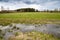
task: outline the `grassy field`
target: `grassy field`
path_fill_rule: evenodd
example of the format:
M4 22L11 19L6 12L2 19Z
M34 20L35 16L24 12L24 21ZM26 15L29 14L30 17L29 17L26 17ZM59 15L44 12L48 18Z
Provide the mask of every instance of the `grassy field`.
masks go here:
M18 13L1 13L0 16L0 25L6 25L12 23L20 23L33 24L38 24L42 23L40 24L53 23L60 24L60 13L54 13L42 12L22 12Z
M20 23L33 24L48 24L46 23L53 24L60 24L60 13L55 13L41 12L21 12L19 13L1 13L0 16L0 25L7 25L13 23ZM18 35L17 36L13 36L8 39L11 40L60 40L60 38L57 38L52 35L42 33L33 31L31 32L26 32L25 34L23 33L18 33L14 35ZM0 40L3 40L1 37ZM37 36L37 34L38 34L38 35Z

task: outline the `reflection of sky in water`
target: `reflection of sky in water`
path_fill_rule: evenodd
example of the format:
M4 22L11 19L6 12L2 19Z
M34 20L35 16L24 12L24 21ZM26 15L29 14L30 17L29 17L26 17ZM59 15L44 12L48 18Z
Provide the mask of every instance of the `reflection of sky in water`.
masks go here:
M4 37L6 38L12 35L13 35L14 32L21 32L19 31L25 32L34 30L37 31L41 32L46 33L52 34L58 37L60 37L60 25L54 24L46 24L40 25L42 24L38 25L33 25L29 24L31 25L19 24L13 24L12 26L14 27L12 27L8 25L9 26L3 26L5 27L0 26L0 29L4 31L5 31L5 36ZM12 30L12 32L9 32L9 30ZM15 29L12 28L15 27Z

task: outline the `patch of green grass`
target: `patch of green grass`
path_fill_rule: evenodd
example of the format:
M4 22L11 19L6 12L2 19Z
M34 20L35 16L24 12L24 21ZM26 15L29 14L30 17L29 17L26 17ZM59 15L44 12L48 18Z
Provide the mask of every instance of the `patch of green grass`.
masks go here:
M1 34L0 36L0 40L4 40L3 36Z
M42 23L40 24L50 23L54 23L59 24L60 22L60 13L54 13L42 12L21 12L19 13L10 13L0 14L0 24L2 25L6 25L12 23L21 23L34 24L39 24Z

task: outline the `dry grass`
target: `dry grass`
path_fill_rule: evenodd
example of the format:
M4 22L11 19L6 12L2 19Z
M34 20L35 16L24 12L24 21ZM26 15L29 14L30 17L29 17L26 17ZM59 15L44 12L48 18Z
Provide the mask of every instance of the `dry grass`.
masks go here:
M24 33L20 32L21 33L17 36L12 36L8 39L11 40L60 40L60 39L55 37L52 35L44 34L39 32L33 31L32 32L28 32Z

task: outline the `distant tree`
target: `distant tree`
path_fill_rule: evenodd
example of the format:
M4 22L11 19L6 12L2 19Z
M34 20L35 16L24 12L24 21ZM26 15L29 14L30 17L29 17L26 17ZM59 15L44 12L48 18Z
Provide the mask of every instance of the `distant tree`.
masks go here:
M9 11L9 7L8 6L7 11Z
M58 11L60 11L60 8L58 8Z
M24 8L20 9L17 9L17 12L35 12L35 9L31 8Z
M2 7L1 5L1 11L5 10L4 9L3 5Z
M57 7L55 10L54 8L54 11L58 11Z

